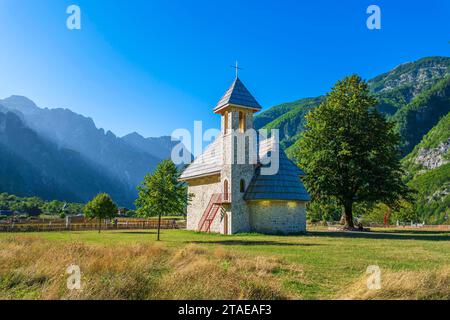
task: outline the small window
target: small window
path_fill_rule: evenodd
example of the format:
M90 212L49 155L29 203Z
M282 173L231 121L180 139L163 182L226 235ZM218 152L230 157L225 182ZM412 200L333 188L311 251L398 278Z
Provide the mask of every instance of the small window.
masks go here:
M239 112L239 130L241 133L245 132L246 128L245 127L245 123L246 117L244 112L240 111Z
M240 191L241 193L245 192L245 181L246 180L242 179L240 181Z
M229 120L229 115L228 111L225 111L224 116L224 133L226 134L228 132Z

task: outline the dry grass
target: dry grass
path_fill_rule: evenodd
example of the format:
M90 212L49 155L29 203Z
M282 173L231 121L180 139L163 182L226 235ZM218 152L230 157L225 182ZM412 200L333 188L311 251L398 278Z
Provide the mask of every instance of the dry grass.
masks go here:
M362 277L344 289L337 295L337 299L362 299L366 300L373 299L394 299L398 300L405 299L411 299L424 300L435 299L450 300L450 267L446 266L439 269L420 271L402 271L396 272L390 271L382 272L381 277L381 289L377 290L368 290L366 282L368 277Z
M166 291L159 297L171 299L201 299L205 298L222 299L287 299L296 297L288 293L280 286L279 272L287 272L294 273L301 277L302 272L300 268L287 263L282 260L260 256L250 257L243 255L234 254L220 247L211 252L195 245L188 245L173 256L170 263L174 268L172 272L165 277L162 282Z
M218 249L212 252L195 245L187 245L181 249L169 248L156 244L128 244L117 246L109 246L98 244L88 244L74 241L68 242L54 242L37 238L16 236L3 239L0 249L0 299L286 299L295 297L283 292L277 274L281 271L297 274L301 277L302 271L298 266L293 266L278 260L259 256L251 257L231 253L223 249ZM82 290L68 290L66 286L67 277L66 268L71 264L79 265L82 273Z
M147 232L105 232L100 235L95 232L79 232L24 234L0 234L0 299L348 299L450 299L450 235L446 233L422 232L394 234L378 233L363 235L323 232L312 232L307 236L274 236L247 234L228 237L211 234L201 234L179 230L165 231L162 243L155 242L153 235ZM66 268L72 264L79 265L82 273L82 291L68 290ZM368 265L378 265L382 272L382 290L367 290L366 283L368 276L365 272Z

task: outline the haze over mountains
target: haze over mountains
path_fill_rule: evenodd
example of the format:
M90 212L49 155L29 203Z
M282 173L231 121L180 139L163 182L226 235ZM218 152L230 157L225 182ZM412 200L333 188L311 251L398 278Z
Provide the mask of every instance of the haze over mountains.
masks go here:
M110 193L119 203L127 203L131 200L129 189L100 166L94 163L73 150L62 148L40 136L26 125L18 115L12 112L0 113L0 191L23 196L37 196L47 199L57 199L75 202L84 202L94 194L103 191Z
M12 96L0 101L1 122L0 129L0 141L3 153L8 154L11 162L13 156L16 163L22 163L21 169L10 170L0 179L0 190L21 195L36 195L46 198L54 198L71 201L87 201L96 193L102 191L110 193L120 205L131 206L136 194L136 187L142 180L145 174L152 171L161 160L169 158L172 146L176 144L170 137L144 138L135 132L122 138L115 136L112 132L97 128L91 119L75 113L68 109L55 109L39 108L28 97ZM6 166L6 157L2 157L2 169ZM58 166L66 170L57 171ZM29 146L28 150L21 147ZM25 178L30 175L34 178Z

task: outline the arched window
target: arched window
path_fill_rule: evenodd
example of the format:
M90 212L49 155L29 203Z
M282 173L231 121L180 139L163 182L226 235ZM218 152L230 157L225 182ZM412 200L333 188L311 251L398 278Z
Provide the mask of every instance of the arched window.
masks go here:
M245 120L246 116L245 118L245 113L241 111L239 111L239 130L241 133L245 132Z
M245 192L245 181L246 180L242 179L240 181L240 191L241 193Z
M225 179L224 182L224 188L223 192L224 200L228 200L229 196L228 195L228 180Z

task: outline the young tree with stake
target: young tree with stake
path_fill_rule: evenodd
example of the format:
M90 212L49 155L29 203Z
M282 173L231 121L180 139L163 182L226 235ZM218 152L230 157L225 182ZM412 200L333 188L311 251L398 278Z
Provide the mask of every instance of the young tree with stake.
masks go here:
M180 175L179 171L173 162L169 160L163 160L157 167L154 173L145 175L143 183L138 188L138 198L135 203L137 208L137 214L143 217L158 216L158 229L157 240L160 241L161 216L173 215L183 213L192 195L187 195L187 186L178 180Z

